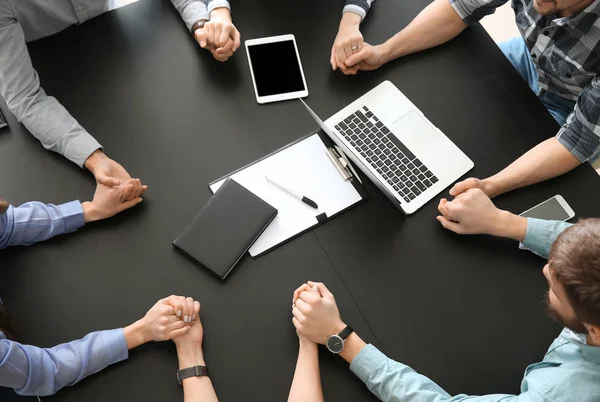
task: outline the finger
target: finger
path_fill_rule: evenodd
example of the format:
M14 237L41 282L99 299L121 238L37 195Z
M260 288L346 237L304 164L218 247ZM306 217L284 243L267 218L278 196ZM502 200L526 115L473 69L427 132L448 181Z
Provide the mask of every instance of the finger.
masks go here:
M301 300L307 303L312 303L319 300L321 297L318 293L314 292L311 290L307 290L302 292L301 292L297 301L296 300L296 304L298 304L300 300Z
M174 308L176 316L180 318L182 318L184 313L184 307L183 298L179 296L171 296L168 300L167 302Z
M300 293L308 289L308 284L306 283L304 283L294 291L293 302L294 304L298 298Z
M142 189L140 193L140 196L144 194L147 191L148 187L147 185L142 185Z
M184 321L188 323L191 323L192 321L192 317L194 313L194 302L193 298L189 297L186 298L186 299L188 315L185 318L184 316Z
M296 317L293 317L292 320L293 324L298 331L301 326L301 324Z
M184 297L180 297L180 301L181 309L182 313L181 318L186 324L188 322L188 318L191 314L189 310L188 304L186 298Z
M294 308L292 311L294 318L295 318L301 323L305 321L306 319L304 315L298 308Z
M472 178L469 178L465 180L454 185L450 191L450 195L456 196L461 193L469 189L470 188L476 187L476 179Z
M121 202L125 202L130 200L133 198L132 196L134 192L134 185L132 183L125 185L122 194L121 192L120 200Z
M308 283L310 286L314 286L316 285L321 295L325 297L326 296L333 296L333 295L329 290L324 284L324 283L317 282L313 282L309 281Z
M182 328L171 330L168 334L169 339L172 339L177 338L184 335L190 330L191 326L187 325L181 321L178 323L184 327L180 327Z
M330 61L331 67L332 65L332 70L335 71L337 67L336 61L335 48L336 47L332 47Z
M233 48L233 52L237 51L237 50L241 45L241 35L240 33L234 25L233 40L234 45Z
M216 53L219 54L223 54L232 53L233 51L234 43L232 39L228 39L223 46L216 49Z
M137 205L143 201L144 200L140 197L137 198L129 201L121 202L123 203L119 204L119 208L118 212L121 212L131 208Z
M224 27L219 34L218 41L218 46L224 46L228 41L232 35L233 31L233 26L231 25L227 25L229 26ZM232 48L233 46L233 40L232 42Z
M135 179L135 198L139 197L142 194L143 190L143 186L141 181L138 177L137 179Z
M113 187L118 186L121 184L120 180L116 179L117 178L107 176L102 174L99 174L96 178L97 183L100 184L110 187Z
M349 39L344 45L344 51L346 55L346 59L351 56L355 53L352 49L352 48L354 45ZM342 60L340 61L345 62L345 60Z
M365 46L358 52L348 57L345 61L345 65L349 67L355 66L369 57L369 52L368 47Z
M436 218L442 225L445 229L452 231L456 233L461 233L461 229L460 224L451 221L442 216L437 216Z
M295 308L296 308L302 312L303 314L306 313L310 305L301 299L298 299L295 304Z
M215 25L210 23L208 24L207 37L208 43L212 45L216 45L215 41L216 29L218 29L214 26Z
M199 301L194 301L194 311L192 316L192 320L200 319L200 311L201 305Z
M195 34L196 38L196 40L199 44L201 48L205 48L207 45L207 39L206 35L205 28L201 28L197 30L196 30Z
M337 59L343 62L344 62L348 56L347 55L345 48L345 44L342 42L335 44L335 48Z

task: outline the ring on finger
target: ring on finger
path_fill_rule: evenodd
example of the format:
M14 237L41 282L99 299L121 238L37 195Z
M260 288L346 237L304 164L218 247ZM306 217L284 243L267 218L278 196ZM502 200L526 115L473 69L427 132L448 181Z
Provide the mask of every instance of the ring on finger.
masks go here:
M354 52L358 51L358 44L354 45L351 46L351 50Z

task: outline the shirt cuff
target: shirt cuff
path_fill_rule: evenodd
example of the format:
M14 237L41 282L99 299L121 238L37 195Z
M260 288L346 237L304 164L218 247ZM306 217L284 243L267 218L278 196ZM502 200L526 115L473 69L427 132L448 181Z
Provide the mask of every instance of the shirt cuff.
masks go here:
M106 352L108 361L106 362L108 366L109 365L128 359L128 349L124 329L120 328L121 329L107 330L101 332L103 340L104 345L104 349Z
M72 140L69 145L65 152L65 157L78 165L83 168L85 162L89 157L92 153L99 149L102 149L102 147L96 139L87 132L84 134L79 135Z
M356 5L350 4L351 5L346 5L343 10L343 13L350 12L357 14L361 17L361 23L364 18L365 18L367 13L365 9L361 7Z
M229 2L226 0L213 0L208 2L208 11L209 15L214 9L223 7L229 9L231 13L231 8Z
M65 225L65 233L73 232L85 225L85 221L83 209L81 203L78 201L73 201L68 203L62 204L58 206L64 221Z
M387 361L389 359L375 347L371 344L368 344L354 357L350 365L350 370L359 378L364 382L367 382L375 369L383 362Z

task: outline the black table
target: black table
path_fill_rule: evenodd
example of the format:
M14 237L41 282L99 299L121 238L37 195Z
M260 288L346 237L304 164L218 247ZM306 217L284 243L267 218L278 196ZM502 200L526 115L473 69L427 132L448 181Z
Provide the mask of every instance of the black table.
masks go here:
M343 316L365 340L434 379L451 393L515 393L527 363L539 361L560 328L545 318L541 302L546 286L541 270L544 261L517 249L515 243L486 237L462 237L444 231L435 220L437 199L407 218L368 182L369 201L255 261L246 257L224 283L171 248L171 241L211 195L206 184L316 129L316 125L297 102L256 105L243 46L230 61L222 65L197 46L169 1L143 0L28 46L46 92L57 97L103 145L107 153L150 186L143 205L116 217L34 247L3 250L0 294L19 321L25 342L47 347L80 337L91 331L127 325L142 316L157 299L174 293L201 299L206 336L204 349L217 393L223 401L285 400L293 374L298 346L290 315L291 291L308 279L324 281L335 294ZM249 0L235 4L234 20L245 39L293 32L297 39L310 91L309 103L323 118L332 114L387 78L393 82L475 162L474 176L483 177L498 171L532 146L555 133L558 126L479 25L470 28L452 43L388 64L377 71L348 78L329 69L329 53L340 15L341 2ZM45 149L8 113L10 130L0 132L0 178L3 196L16 204L31 200L57 203L89 199L95 186L91 175ZM141 400L148 401L179 400L182 393L174 379L177 362L172 343L148 344L131 353L129 359L62 391L48 400L73 401ZM560 192L580 216L599 215L593 199L600 195L597 175L587 164L560 178L497 198L498 206L518 212ZM362 28L367 42L380 43L408 23L427 2L378 0ZM321 369L326 400L376 400L340 359L322 352Z

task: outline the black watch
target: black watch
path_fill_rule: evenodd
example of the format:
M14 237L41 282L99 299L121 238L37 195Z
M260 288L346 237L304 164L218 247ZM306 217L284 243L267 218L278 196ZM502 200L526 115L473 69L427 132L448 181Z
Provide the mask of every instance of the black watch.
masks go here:
M177 382L181 385L183 380L188 378L200 376L209 376L207 366L195 366L177 371Z
M344 329L337 334L331 335L328 337L326 345L327 349L332 353L337 354L341 353L344 349L345 341L349 335L354 331L350 326L346 326Z

